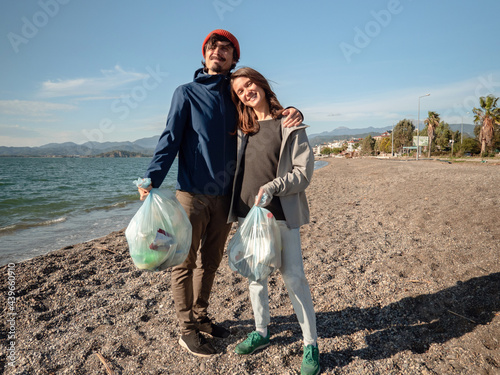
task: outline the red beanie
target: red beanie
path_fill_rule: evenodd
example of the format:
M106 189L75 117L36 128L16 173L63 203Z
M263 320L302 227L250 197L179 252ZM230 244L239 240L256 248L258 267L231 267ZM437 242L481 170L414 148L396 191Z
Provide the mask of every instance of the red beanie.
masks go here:
M216 34L224 37L228 39L234 46L235 47L238 59L239 59L240 55L240 50L238 41L234 35L227 31L222 29L216 29L209 33L205 39L202 46L202 53L204 58L205 56L205 46L212 34Z

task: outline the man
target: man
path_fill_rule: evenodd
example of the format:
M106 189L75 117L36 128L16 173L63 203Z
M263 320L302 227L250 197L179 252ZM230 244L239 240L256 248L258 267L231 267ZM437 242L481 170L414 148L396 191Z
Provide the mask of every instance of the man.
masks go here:
M205 39L202 46L204 68L196 70L193 82L179 86L174 92L165 130L161 135L152 160L144 177L151 177L152 185L146 189L138 188L143 201L152 187L159 188L178 153L179 161L176 196L184 208L192 225L192 244L187 259L180 265L172 269L171 280L173 297L181 333L179 344L196 356L212 356L216 351L200 332L219 338L228 337L230 333L227 329L212 322L207 313L209 298L215 275L223 256L224 246L232 224L227 224L236 156L236 110L230 95L230 73L240 58L240 48L237 39L229 31L218 29L211 32ZM286 126L298 125L302 121L300 113L295 109L289 109Z

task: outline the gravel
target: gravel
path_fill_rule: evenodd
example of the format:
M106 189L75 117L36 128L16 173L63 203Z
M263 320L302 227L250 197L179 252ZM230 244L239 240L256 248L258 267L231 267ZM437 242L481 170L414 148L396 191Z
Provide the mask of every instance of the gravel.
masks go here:
M370 158L332 159L327 166L317 170L308 191L312 222L301 229L304 263L316 309L322 374L500 374L500 167L500 163L380 160ZM220 353L207 359L192 356L177 344L179 335L170 288L170 270L154 273L136 270L129 256L123 229L96 240L68 247L13 265L1 267L0 303L4 312L2 319L0 361L7 374L107 374L106 365L115 374L299 374L302 357L302 335L281 277L278 272L270 276L271 346L251 356L238 356L233 349L254 327L246 279L230 270L225 256L216 277L209 310L212 318L232 332L230 338L211 340ZM9 269L15 281L15 303L9 305ZM14 368L7 355L16 355Z

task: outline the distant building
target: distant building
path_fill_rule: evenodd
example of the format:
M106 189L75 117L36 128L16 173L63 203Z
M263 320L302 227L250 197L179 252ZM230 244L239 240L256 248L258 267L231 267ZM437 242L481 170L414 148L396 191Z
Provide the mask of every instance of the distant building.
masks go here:
M322 148L326 147L323 145L319 145L313 148L313 150L315 155L320 155L321 153Z
M320 155L322 150L325 148L331 148L329 149L338 148L342 148L346 142L345 140L339 140L341 141L336 141L319 145L313 148L315 155Z
M344 139L339 141L335 141L331 143L329 143L329 147L332 148L342 148L345 143Z
M356 150L357 148L354 146L357 144L361 144L361 143L363 139L361 138L352 138L351 140L347 142L348 147L347 148L346 152L352 152Z
M392 131L387 131L383 133L382 134L377 136L373 136L373 140L374 139L377 141L379 141L383 139L384 138L391 137L391 135Z

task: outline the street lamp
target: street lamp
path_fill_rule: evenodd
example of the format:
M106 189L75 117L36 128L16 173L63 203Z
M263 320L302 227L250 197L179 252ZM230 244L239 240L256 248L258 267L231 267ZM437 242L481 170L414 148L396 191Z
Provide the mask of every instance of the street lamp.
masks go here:
M391 138L391 155L393 158L394 154L394 123L392 127Z
M464 117L462 114L461 132L461 145L463 142L463 117ZM466 112L467 116L470 112Z
M419 125L420 107L420 99L427 96L430 96L430 93L423 95L418 98L418 108L417 125L417 149L416 160L419 160Z

